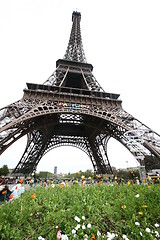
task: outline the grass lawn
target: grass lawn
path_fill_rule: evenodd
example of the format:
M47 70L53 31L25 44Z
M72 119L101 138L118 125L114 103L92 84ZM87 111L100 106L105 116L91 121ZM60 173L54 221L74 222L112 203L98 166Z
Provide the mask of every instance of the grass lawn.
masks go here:
M0 206L0 240L18 239L16 240L29 239L33 240L40 238L56 240L57 238L57 233L61 233L62 239L77 239L81 240L88 239L131 239L129 240L138 239L159 239L160 231L160 184L146 185L129 185L109 186L103 183L101 184L86 186L74 185L49 187L45 188L45 187L32 188L24 193L17 199L6 203Z

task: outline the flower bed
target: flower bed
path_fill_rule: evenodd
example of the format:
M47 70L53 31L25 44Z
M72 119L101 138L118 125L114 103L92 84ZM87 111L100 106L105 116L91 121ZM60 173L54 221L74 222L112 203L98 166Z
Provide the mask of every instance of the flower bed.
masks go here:
M146 185L114 186L109 186L106 184L99 184L97 185L83 186L75 185L48 187L44 187L32 188L21 195L21 198L8 202L0 207L0 240L19 239L55 239L80 239L119 239L159 239L160 223L160 184L150 186Z

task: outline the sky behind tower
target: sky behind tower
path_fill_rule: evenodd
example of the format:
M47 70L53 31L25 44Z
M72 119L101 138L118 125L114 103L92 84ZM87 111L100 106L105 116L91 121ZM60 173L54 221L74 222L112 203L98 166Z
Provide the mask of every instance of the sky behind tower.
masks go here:
M160 0L136 0L132 1L126 0L116 0L112 1L104 0L97 1L85 0L17 0L0 1L0 77L1 81L0 98L0 109L22 98L23 94L23 90L26 86L26 82L37 83L42 84L54 71L56 67L56 60L63 57L68 44L72 23L71 19L73 10L81 12L81 31L84 50L88 62L94 66L93 73L96 79L106 92L118 93L122 101L122 107L140 121L158 133L160 133L159 94L160 68ZM90 160L86 154L77 148L69 147L59 147L46 154L39 163L37 170L45 170L53 172L54 166L58 166L58 172L75 172L81 170L92 169L92 165ZM108 145L108 155L112 166L119 167L138 166L132 155L119 143L112 139ZM0 167L6 163L10 168L14 168L18 163L25 149L27 137L25 136L10 147L0 156Z

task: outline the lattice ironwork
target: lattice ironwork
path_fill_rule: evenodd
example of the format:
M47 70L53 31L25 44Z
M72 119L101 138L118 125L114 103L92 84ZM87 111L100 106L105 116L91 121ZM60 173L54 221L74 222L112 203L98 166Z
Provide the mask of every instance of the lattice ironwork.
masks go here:
M82 64L68 61L62 60L58 60L57 63L57 67L55 71L53 73L44 83L44 85L53 86L57 86L62 87L67 86L73 88L85 89L91 91L104 92L103 88L100 85L92 73L93 68L91 64ZM75 75L78 75L75 77L78 77L79 81L77 82L73 82L67 83L67 79L74 78Z
M69 42L64 59L59 59L56 63L57 67L54 73L42 84L27 83L27 87L24 91L24 94L22 99L0 110L0 154L2 154L7 148L24 135L27 134L28 139L25 151L15 169L15 172L21 172L25 174L30 174L35 171L40 160L49 151L57 147L69 145L81 149L90 157L95 173L111 173L112 169L107 154L107 145L110 138L113 137L126 147L133 155L142 166L144 166L144 157L150 155L156 155L160 160L160 135L155 132L128 113L122 107L122 101L118 99L120 94L109 93L105 92L92 74L93 66L87 63L84 53L81 36L80 27L81 14L73 11L72 18L73 23Z
M81 35L80 23L81 19L81 14L78 12L73 12L72 17L72 23L73 21L71 32L69 41L68 46L66 52L64 56L64 59L71 61L75 61L85 63L87 62L86 59L83 48L82 40Z

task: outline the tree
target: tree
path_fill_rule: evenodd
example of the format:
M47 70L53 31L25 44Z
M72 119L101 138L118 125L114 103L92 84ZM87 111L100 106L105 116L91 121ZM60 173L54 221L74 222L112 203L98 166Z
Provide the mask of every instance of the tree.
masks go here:
M0 174L2 177L2 175L6 176L9 172L8 166L7 165L3 165L3 166L4 167L0 168Z
M67 177L65 178L76 179L81 179L81 177L82 175L86 177L84 178L93 177L94 175L94 174L92 170L89 169L87 170L84 172L83 172L80 170L79 172L70 174L70 173L64 177Z
M145 163L145 167L146 171L148 171L154 169L160 169L160 161L157 157L153 156L145 156L145 160L144 158Z
M41 178L53 178L55 175L53 173L42 171L38 172L40 173L36 173L35 177L38 178L38 177Z
M127 170L120 170L122 169L118 170L116 175L117 175L118 178L124 178L122 179L127 180L132 179L133 180L137 178L138 177L139 178L140 177L138 168L137 170L129 170L125 169Z

